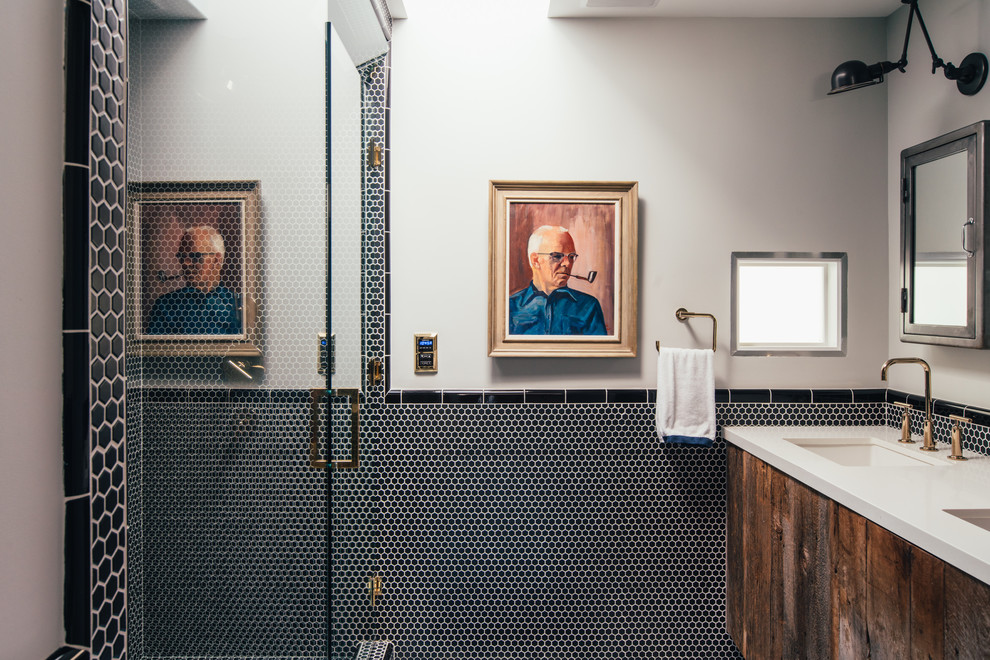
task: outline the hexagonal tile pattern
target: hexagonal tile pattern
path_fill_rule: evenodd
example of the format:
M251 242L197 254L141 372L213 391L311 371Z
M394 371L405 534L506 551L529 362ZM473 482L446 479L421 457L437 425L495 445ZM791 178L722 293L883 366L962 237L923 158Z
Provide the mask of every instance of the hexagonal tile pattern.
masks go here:
M124 433L123 314L123 155L125 151L123 118L118 111L123 105L126 74L122 51L125 7L122 0L93 0L91 17L91 62L90 211L90 294L91 458L91 521L92 563L90 584L92 599L91 656L103 660L120 659L126 656L126 532L125 528L126 486L124 464Z

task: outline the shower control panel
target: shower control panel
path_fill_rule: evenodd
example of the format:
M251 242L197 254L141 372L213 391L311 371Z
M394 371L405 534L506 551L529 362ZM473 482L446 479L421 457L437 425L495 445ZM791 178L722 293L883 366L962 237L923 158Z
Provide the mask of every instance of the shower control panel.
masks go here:
M414 334L414 354L415 356L414 373L437 373L437 333L431 333L429 334Z
M327 333L317 333L318 347L318 365L317 372L322 375L327 373L328 369L331 375L335 374L335 335L332 333L328 339Z

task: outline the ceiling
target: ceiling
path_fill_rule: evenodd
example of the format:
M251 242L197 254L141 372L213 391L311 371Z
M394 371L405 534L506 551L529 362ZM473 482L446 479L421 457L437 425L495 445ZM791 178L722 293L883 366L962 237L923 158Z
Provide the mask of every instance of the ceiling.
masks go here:
M835 18L887 17L903 5L902 0L549 0L549 17L555 18L572 17L676 17Z

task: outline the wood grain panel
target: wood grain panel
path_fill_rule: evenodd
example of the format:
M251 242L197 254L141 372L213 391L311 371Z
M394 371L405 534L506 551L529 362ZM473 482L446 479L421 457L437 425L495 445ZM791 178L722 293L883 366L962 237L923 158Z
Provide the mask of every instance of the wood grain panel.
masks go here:
M744 613L744 628L742 653L747 660L771 659L771 631L775 623L771 618L770 585L772 540L771 519L771 467L746 452L743 458L745 479L744 483L745 513L747 522L744 538L744 572L746 607Z
M944 654L944 562L915 546L911 546L910 602L911 650L911 658L917 660L942 659Z
M728 447L727 580L727 628L747 660L770 658L834 658L859 660L964 658L990 660L990 586L973 578L737 448Z
M952 658L985 660L990 657L990 586L975 579L946 563L944 572L945 590L945 658Z
M910 578L911 546L895 535L871 522L867 522L867 622L869 637L870 660L901 660L910 657Z
M772 658L826 658L830 656L831 642L831 583L829 535L830 529L828 501L816 492L775 469L773 475L774 529L779 542L773 553L773 577L771 581L771 605L774 619L778 624L772 637Z
M845 507L834 503L831 507L831 532L830 536L832 580L831 590L832 624L832 641L833 657L854 660L869 657L869 635L866 612L867 590L867 541L866 520Z
M770 577L769 584L770 608L769 619L772 623L769 655L773 658L782 658L783 637L794 628L793 615L790 621L785 620L788 614L793 614L793 594L786 594L783 582L783 568L784 558L782 548L785 525L790 526L790 507L791 493L789 487L793 481L772 467L770 472L771 484L771 534L772 544L770 558Z
M745 525L743 487L744 480L743 465L743 451L731 444L727 448L727 480L726 569L726 611L727 631L740 651L743 647L745 606L743 532Z

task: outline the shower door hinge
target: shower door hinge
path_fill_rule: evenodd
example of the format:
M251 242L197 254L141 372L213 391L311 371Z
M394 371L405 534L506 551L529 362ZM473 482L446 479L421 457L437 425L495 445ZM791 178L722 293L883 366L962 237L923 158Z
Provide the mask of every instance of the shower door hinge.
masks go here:
M375 607L377 604L377 599L382 596L382 578L377 574L368 578L368 584L371 607Z
M908 308L908 292L907 288L902 288L901 290L900 309L901 313L906 313Z
M374 168L381 167L383 163L383 149L381 144L374 140L370 140L368 144L368 154L367 156L368 166Z
M906 203L910 201L910 182L908 178L902 178L902 202Z
M381 359L377 358L371 358L368 363L368 382L370 387L373 387L379 384L383 379L383 364Z

